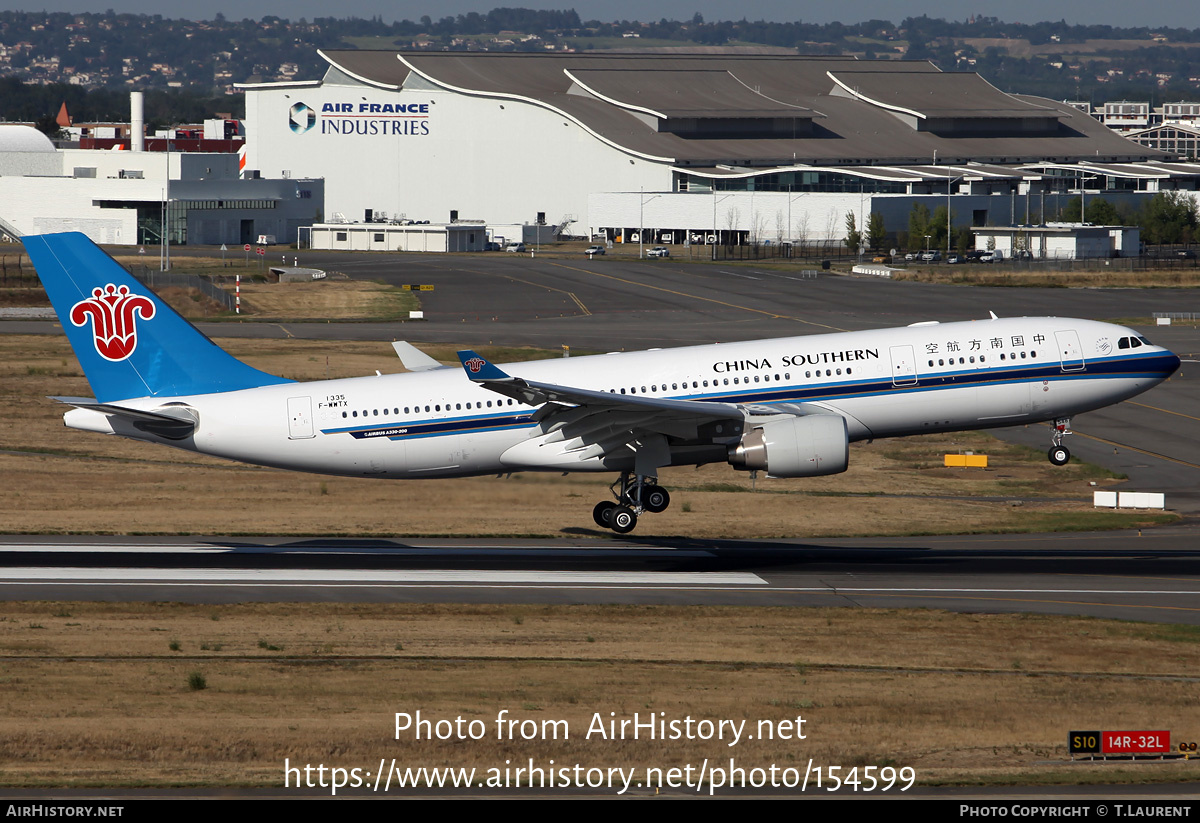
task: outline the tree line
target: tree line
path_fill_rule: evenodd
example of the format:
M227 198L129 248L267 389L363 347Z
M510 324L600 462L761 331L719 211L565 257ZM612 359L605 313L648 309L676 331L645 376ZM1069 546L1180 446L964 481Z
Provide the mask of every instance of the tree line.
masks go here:
M33 122L45 133L54 135L59 129L55 119L64 102L72 119L77 122L128 122L130 115L129 91L122 90L84 87L62 83L43 85L25 83L16 78L0 78L0 117L10 121ZM244 100L242 96L209 95L186 89L150 89L145 92L144 109L148 131L181 123L198 123L227 113L236 118L244 117Z
M1095 225L1140 227L1141 242L1149 245L1191 244L1200 240L1200 209L1195 196L1184 192L1167 191L1157 193L1137 206L1130 204L1115 205L1100 197L1087 198L1086 203L1078 196L1069 200L1054 219L1072 223L1086 222ZM955 212L940 204L932 211L924 204L916 203L910 211L907 230L888 231L880 214L874 211L869 215L865 227L860 228L854 211L847 212L845 220L846 234L845 245L852 250L864 248L873 252L884 251L893 241L900 249L945 249L952 247L961 252L972 248L972 233L966 226L952 228ZM947 243L947 231L952 232L950 247Z

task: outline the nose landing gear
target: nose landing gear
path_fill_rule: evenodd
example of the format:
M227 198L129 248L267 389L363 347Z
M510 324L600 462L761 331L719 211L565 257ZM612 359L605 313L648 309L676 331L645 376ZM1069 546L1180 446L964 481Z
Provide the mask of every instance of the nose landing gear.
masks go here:
M1054 465L1059 466L1067 464L1070 459L1070 451L1062 443L1065 436L1073 433L1069 430L1070 418L1059 418L1054 421L1052 433L1052 446L1048 452L1049 461Z

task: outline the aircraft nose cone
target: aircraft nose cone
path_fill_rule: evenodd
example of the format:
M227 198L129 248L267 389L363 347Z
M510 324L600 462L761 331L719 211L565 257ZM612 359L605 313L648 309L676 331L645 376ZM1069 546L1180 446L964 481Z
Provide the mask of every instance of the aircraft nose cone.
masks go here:
M1181 364L1181 359L1176 355L1168 351L1165 366L1166 366L1164 376L1168 377L1176 372L1179 368Z

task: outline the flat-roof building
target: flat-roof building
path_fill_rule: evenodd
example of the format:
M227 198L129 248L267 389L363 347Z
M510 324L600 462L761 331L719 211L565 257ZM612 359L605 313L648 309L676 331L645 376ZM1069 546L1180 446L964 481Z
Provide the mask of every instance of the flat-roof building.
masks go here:
M869 213L878 211L891 231L903 229L914 203L950 204L956 226L1015 221L1016 198L1087 191L1117 181L1123 197L1140 197L1163 188L1197 189L1200 166L1158 169L1173 156L1126 140L1071 104L1004 93L974 73L944 73L928 62L802 56L431 53L338 50L320 53L330 66L320 81L247 84L247 166L267 177L324 177L328 212L356 221L381 212L396 218L453 222L459 214L493 224L562 224L567 234L637 241L705 243L756 240L835 240L844 236L847 212L863 226Z
M165 229L171 244L242 244L254 242L259 235L274 235L282 242L295 242L299 228L323 217L324 181L319 179L241 179L238 154L57 149L46 137L28 126L0 126L0 233L16 239L24 235L80 230L97 243L124 245L160 244Z

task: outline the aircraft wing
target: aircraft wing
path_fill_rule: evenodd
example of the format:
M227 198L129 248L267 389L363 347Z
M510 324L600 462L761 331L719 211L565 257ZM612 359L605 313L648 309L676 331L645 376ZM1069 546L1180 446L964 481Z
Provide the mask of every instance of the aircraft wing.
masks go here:
M672 449L737 442L741 437L748 409L729 403L681 400L622 394L544 383L513 376L471 351L457 352L469 379L490 390L527 404L541 406L533 417L541 432L510 449L501 459L511 465L537 466L569 469L584 463L636 458L643 474L671 462Z
M638 395L619 394L531 381L509 375L471 350L457 352L469 379L491 390L530 405L553 403L591 408L596 411L623 411L641 414L674 414L693 418L742 420L744 415L741 407L735 404L660 398Z

